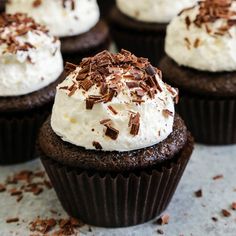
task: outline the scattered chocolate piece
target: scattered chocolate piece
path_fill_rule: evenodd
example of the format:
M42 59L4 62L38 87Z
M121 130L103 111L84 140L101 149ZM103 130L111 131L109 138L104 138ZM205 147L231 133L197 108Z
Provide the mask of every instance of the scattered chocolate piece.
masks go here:
M42 0L34 0L33 4L32 2L33 6L33 7L37 7L41 5L42 4Z
M164 231L160 229L157 229L157 233L161 235L165 234L164 233Z
M222 179L224 177L221 173L221 175L217 175L212 178L214 180Z
M168 109L164 109L163 112L164 117L167 118L170 116L174 117L173 116L173 112L169 111Z
M231 215L231 214L228 210L224 209L221 210L223 211L221 211L224 217L230 217Z
M162 215L157 221L157 224L162 225L168 224L170 219L170 216L167 214Z
M102 150L102 147L100 143L95 141L92 143L94 147L98 150Z
M17 218L8 218L6 221L6 223L14 223L19 222L19 218L15 217Z
M119 132L118 130L114 128L109 125L106 126L107 128L105 132L105 135L109 137L113 140L116 140L118 138Z
M127 126L131 127L130 134L135 136L138 135L140 126L140 114L138 113L134 114L131 114L130 116L129 125Z
M198 198L201 198L203 195L202 190L200 188L199 190L195 192L195 196Z
M233 202L231 206L232 209L235 210L236 210L236 202Z
M3 192L7 191L6 190L6 186L4 184L0 184L0 193Z
M218 220L218 218L214 217L210 218L215 222L219 221Z

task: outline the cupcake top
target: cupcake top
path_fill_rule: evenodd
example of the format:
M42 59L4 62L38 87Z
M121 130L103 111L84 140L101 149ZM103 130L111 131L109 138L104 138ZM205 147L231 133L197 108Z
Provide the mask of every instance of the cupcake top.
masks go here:
M28 94L38 90L48 85L57 79L63 70L63 63L60 48L60 44L59 40L49 34L47 29L43 26L37 23L32 19L23 14L10 15L4 14L0 16L0 96L16 96Z
M187 7L193 6L197 1L198 0L116 0L117 4L117 6L121 12L130 17L136 20L145 22L150 23L167 23L183 9Z
M229 71L236 71L236 65L236 2L232 0L207 0L205 1L201 1L194 7L184 10L183 12L173 19L167 29L166 43L165 48L167 55L180 65L182 65L199 70L212 72Z
M60 37L63 37L77 35L84 33L88 31L95 26L99 19L100 14L98 6L96 0L8 0L6 7L6 13L14 13L19 12L26 13L32 17L38 22L47 26L53 35Z
M65 80L58 86L51 119L51 125L54 132L64 140L75 145L89 149L101 149L105 151L129 151L151 146L158 143L167 138L172 131L175 112L173 99L177 99L178 92L174 89L162 81L160 71L152 66L147 59L142 58L138 58L127 51L123 50L120 53L114 54L104 51L91 58L85 58L79 66L67 63L66 68L68 75Z

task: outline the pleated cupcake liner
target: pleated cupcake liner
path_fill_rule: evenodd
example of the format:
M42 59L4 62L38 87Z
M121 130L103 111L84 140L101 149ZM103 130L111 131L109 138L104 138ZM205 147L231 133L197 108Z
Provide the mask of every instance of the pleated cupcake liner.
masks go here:
M112 39L108 38L106 40L96 47L88 48L89 49L82 52L77 51L79 52L70 53L62 52L62 54L64 62L70 62L76 64L80 64L83 58L96 55L98 53L104 50L108 50L110 46L111 42L111 40Z
M51 111L47 106L47 110L43 111L38 109L30 112L26 112L22 114L17 114L1 115L0 118L0 165L5 165L21 163L31 160L37 157L38 155L36 144L37 137L39 129L42 124Z
M160 60L164 55L164 45L165 33L160 33L160 36L155 33L151 34L153 35L139 32L138 34L135 30L133 33L131 29L128 33L128 31L124 29L124 30L117 28L114 26L111 30L112 37L115 42L118 49L119 50L124 49L128 50L137 56L141 57L145 57L149 59L151 63L155 66L158 66Z
M177 107L177 111L181 116L194 137L196 142L211 145L219 145L236 144L236 98L228 99L218 99L202 98L189 95L185 94L186 95L182 95L179 103Z
M140 224L148 221L160 215L167 207L173 195L180 180L191 155L193 148L193 141L190 135L188 142L179 154L169 162L152 169L139 171L132 171L124 173L104 173L93 171L88 171L74 168L63 165L42 154L41 160L52 183L59 199L66 212L71 216L79 219L88 224L103 227L123 227Z

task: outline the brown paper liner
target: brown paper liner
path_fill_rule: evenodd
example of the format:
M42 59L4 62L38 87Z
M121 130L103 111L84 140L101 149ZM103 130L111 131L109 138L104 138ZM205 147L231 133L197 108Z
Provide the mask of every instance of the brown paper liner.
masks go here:
M139 32L134 32L131 29L128 33L125 29L123 30L113 27L111 30L112 36L115 42L118 49L119 50L124 49L128 50L137 56L141 57L145 57L149 59L151 63L155 66L158 66L160 60L164 55L164 44L165 34L164 32L158 35L157 34L149 35Z
M175 191L180 179L192 153L193 147L193 141L190 135L186 145L177 156L170 161L148 170L125 172L127 173L104 173L93 171L89 171L68 167L47 157L42 154L41 159L43 164L62 205L69 215L80 219L85 223L102 227L122 227L140 224L150 220L161 214L167 207Z
M228 99L217 99L203 98L192 96L187 94L183 94L177 107L177 111L181 116L197 142L205 144L213 145L217 145L236 144L236 98Z
M36 141L38 132L40 127L50 113L51 105L47 105L40 109L36 109L29 112L15 113L7 114L1 114L0 119L0 164L2 165L15 164L25 162L34 158L38 156L35 146Z

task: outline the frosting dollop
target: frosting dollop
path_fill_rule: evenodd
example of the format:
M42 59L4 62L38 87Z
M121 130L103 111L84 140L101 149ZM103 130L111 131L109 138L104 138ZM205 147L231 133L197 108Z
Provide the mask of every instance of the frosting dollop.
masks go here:
M32 19L23 14L17 13L19 14L11 15L4 14L0 16L0 96L16 96L28 94L44 87L55 81L59 77L63 70L63 62L60 50L60 41L53 36L50 35L45 27L37 23Z
M236 71L236 65L236 2L232 0L223 1L219 0L208 0L204 1L200 1L195 7L184 10L181 14L173 19L167 28L167 34L165 44L165 50L168 56L172 58L178 64L199 70L212 72L229 71Z
M182 10L187 7L193 6L197 1L198 0L116 0L117 4L117 6L121 12L130 17L140 21L154 23L167 23Z
M14 13L18 12L25 13L32 17L38 22L47 26L51 33L56 36L61 37L71 36L78 35L84 33L88 31L95 26L99 19L100 14L98 6L96 0L12 0L7 3L6 8L6 13Z
M172 131L175 112L174 109L174 98L177 98L177 91L162 81L160 71L152 66L147 59L142 58L138 58L127 51L123 50L120 53L114 54L104 51L91 58L85 58L79 66L71 64L67 64L66 68L68 75L64 81L58 86L51 119L51 125L54 132L64 140L78 146L88 149L101 149L105 151L128 151L151 146L167 138Z

